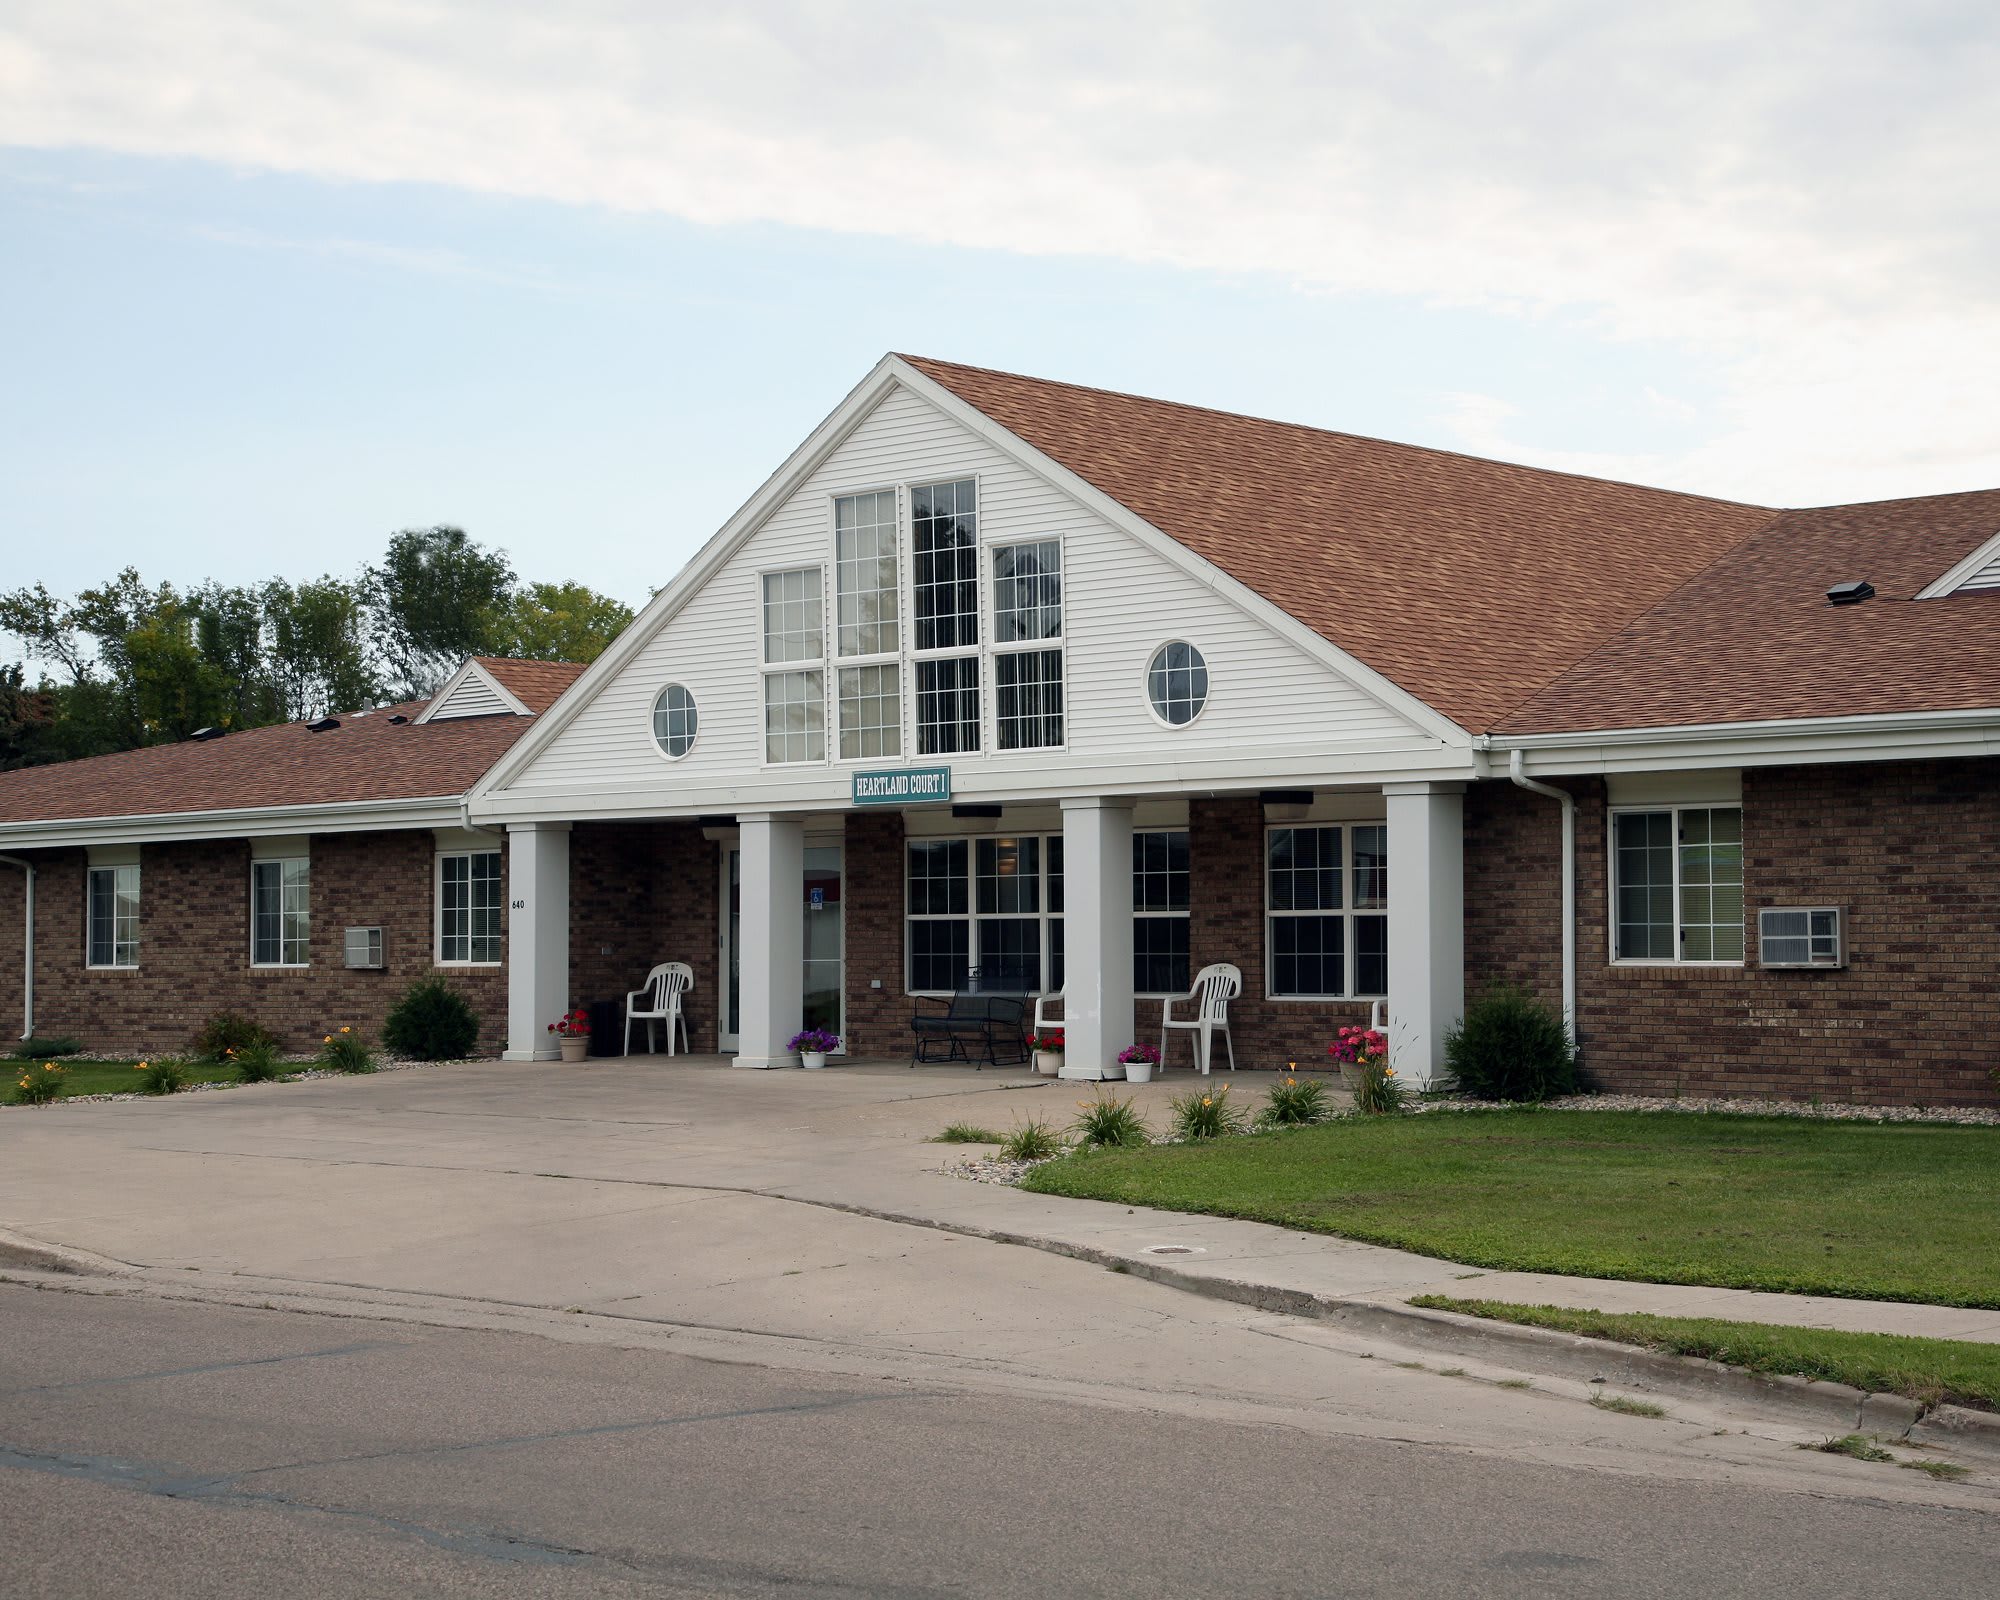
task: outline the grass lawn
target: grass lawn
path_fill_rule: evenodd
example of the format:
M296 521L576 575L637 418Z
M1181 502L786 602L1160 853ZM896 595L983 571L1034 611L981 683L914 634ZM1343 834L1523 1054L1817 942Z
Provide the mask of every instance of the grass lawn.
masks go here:
M1244 1218L1387 1245L1486 1268L2000 1308L2000 1127L1836 1122L1720 1115L1498 1110L1364 1119L1197 1144L1093 1151L1035 1168L1024 1187L1040 1192Z
M133 1092L140 1088L134 1060L107 1061L54 1058L66 1068L64 1096ZM187 1066L188 1084L236 1081L237 1073L235 1066L188 1062ZM38 1072L42 1062L26 1063L14 1060L0 1060L0 1101L9 1098L27 1066Z
M1478 1317L1549 1328L1672 1353L1706 1358L1751 1370L1838 1382L1871 1392L1896 1393L1931 1405L1949 1403L2000 1411L2000 1345L1705 1319L1604 1312L1419 1295L1411 1304Z

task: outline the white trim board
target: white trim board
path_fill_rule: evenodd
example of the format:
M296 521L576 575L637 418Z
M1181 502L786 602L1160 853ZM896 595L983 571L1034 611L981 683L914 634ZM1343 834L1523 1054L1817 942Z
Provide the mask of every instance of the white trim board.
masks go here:
M1926 600L1948 596L1966 585L1967 581L1987 568L2000 563L2000 533L1996 533L1932 583L1918 592L1916 599ZM1993 583L1982 582L1981 588L1993 587Z
M122 817L42 820L0 824L0 848L42 848L222 838L257 838L265 836L456 827L463 826L459 796L181 813L136 814Z

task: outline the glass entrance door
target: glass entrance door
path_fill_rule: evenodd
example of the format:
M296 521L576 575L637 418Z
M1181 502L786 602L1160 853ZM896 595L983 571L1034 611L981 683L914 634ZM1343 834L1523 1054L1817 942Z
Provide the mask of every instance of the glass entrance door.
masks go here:
M806 849L802 887L804 929L803 1028L823 1027L836 1033L844 1033L844 927L842 849L838 845ZM720 1047L726 1052L740 1048L741 972L741 852L731 847L725 850L721 876L721 969L726 976Z

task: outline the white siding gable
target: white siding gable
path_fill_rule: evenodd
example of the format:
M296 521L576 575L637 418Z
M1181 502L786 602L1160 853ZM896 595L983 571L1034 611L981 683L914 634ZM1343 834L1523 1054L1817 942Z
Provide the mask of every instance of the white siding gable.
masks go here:
M495 678L475 661L468 660L439 690L429 706L418 716L417 722L425 722L503 714L528 715L525 706L507 692Z
M1049 797L1067 793L1171 791L1226 781L1233 787L1349 771L1401 769L1436 759L1440 742L1314 656L1120 528L1116 528L906 387L896 385L511 782L489 797L495 814L559 814L558 796L578 815L724 812L760 804L846 805L852 769L949 763L957 798ZM765 571L809 565L824 569L828 611L832 610L832 499L839 494L966 477L978 478L983 630L991 631L991 545L1055 538L1063 542L1066 749L918 756L909 734L901 758L770 766L763 763L760 582ZM1211 685L1205 712L1184 728L1167 728L1148 710L1144 676L1153 651L1170 639L1192 642L1206 657ZM652 704L669 683L685 685L698 703L699 735L684 758L668 761L652 738ZM906 728L912 721L912 675L906 660L902 683ZM835 709L828 705L828 747L836 750ZM990 745L992 684L984 684Z
M1919 592L1918 599L1941 598L1958 592L2000 589L2000 534L1996 534L1973 551L1938 579Z

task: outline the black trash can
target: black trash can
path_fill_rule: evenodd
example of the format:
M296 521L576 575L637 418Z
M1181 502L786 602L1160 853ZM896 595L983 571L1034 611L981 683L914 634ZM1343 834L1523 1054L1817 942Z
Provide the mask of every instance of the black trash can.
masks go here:
M623 1007L620 1000L591 1001L587 1007L591 1029L588 1055L595 1057L607 1057L619 1055L622 1050Z

